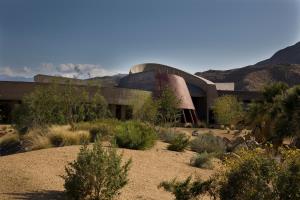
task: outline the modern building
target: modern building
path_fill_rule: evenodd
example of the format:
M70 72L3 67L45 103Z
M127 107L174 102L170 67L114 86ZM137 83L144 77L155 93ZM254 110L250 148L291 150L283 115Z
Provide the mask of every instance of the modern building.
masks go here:
M213 118L211 110L214 101L218 96L225 95L235 95L242 101L246 103L260 98L261 94L257 92L239 91L234 91L234 83L215 83L203 78L166 65L151 63L146 63L133 66L130 70L128 75L122 78L116 85L108 87L100 87L89 84L86 80L74 79L42 75L38 75L34 77L34 82L0 81L0 109L4 116L2 121L9 122L11 118L11 112L16 104L22 103L22 98L31 92L37 87L42 87L51 84L54 80L63 86L63 85L70 81L78 87L86 88L91 94L99 89L108 103L113 116L120 119L127 119L131 117L130 109L137 100L143 100L145 96L151 96L154 98L158 96L164 87L169 87L181 101L179 107L182 111L181 121L184 123L191 123L195 124L200 121L209 122L213 122Z

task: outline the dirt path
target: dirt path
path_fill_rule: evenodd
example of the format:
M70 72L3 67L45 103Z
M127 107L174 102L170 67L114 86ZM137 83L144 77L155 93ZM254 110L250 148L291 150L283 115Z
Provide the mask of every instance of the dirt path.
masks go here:
M64 174L64 168L67 163L75 159L79 150L79 146L68 146L70 147L54 148L0 157L0 200L10 199L37 200L43 200L58 199L63 190L63 180L59 177ZM121 197L116 198L122 200L133 200L137 199L144 200L171 200L172 196L168 193L156 187L162 180L169 180L175 177L181 179L190 175L197 174L203 178L207 178L214 172L211 170L200 169L189 166L190 159L195 153L188 151L182 153L174 152L166 150L167 143L158 142L153 149L145 151L139 151L123 149L117 150L124 153L124 159L132 158L133 162L129 176L130 182L122 191Z

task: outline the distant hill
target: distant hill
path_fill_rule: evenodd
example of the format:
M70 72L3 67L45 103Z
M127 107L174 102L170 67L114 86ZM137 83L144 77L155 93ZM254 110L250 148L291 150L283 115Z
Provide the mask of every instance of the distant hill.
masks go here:
M3 81L17 81L28 82L32 82L33 80L33 78L19 77L15 76L13 77L4 75L0 75L0 80Z
M291 86L293 85L300 84L300 41L294 45L278 51L270 58L266 60L257 63L257 64L240 68L229 70L210 70L203 72L197 72L196 74L214 82L235 82L235 90L260 90L264 85L272 82L281 81L286 83Z
M97 84L98 82L101 86L105 87L114 86L119 84L120 79L127 75L128 74L118 74L110 76L96 77L88 79L85 79L89 82L95 83Z
M105 87L112 87L118 85L121 78L127 75L125 74L118 74L110 76L96 77L91 78L87 79L70 78L66 77L59 76L55 76L39 74L35 76L34 77L34 81L37 82L51 83L52 82L67 83L71 82L72 84L85 85L95 85Z

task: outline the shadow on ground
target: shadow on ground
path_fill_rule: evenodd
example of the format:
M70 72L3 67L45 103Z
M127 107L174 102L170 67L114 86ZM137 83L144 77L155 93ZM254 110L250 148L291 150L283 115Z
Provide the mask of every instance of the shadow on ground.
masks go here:
M64 200L66 199L63 192L61 191L46 190L42 191L35 192L17 193L6 193L6 195L9 195L11 199L22 200Z

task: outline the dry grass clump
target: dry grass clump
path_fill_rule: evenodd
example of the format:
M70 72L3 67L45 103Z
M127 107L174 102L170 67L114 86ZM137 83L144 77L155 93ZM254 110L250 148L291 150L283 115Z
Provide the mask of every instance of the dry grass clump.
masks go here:
M192 164L190 165L200 168L209 169L213 169L213 164L212 159L217 156L215 153L211 153L203 152L204 153L200 153L191 159L190 163Z
M53 146L61 146L76 145L83 144L89 142L90 138L89 132L87 131L72 131L70 130L70 126L53 126L49 129L49 133L47 135L50 141Z
M124 123L115 119L103 119L101 120L100 120L92 122L82 122L72 125L71 130L76 131L82 130L89 131L90 133L90 138L91 142L94 142L96 138L98 138L102 140L109 140L114 137L115 133L116 135L116 130L117 126L122 124Z
M52 145L48 137L47 136L47 131L48 130L44 131L40 129L35 129L31 130L26 134L23 137L23 144L24 148L26 151L43 149L52 147Z
M89 132L87 131L71 131L69 125L64 126L60 126L56 125L44 130L38 129L33 129L23 136L23 147L24 145L26 151L42 149L53 147L58 147L62 146L75 145L83 144L87 142L89 142L90 138Z

